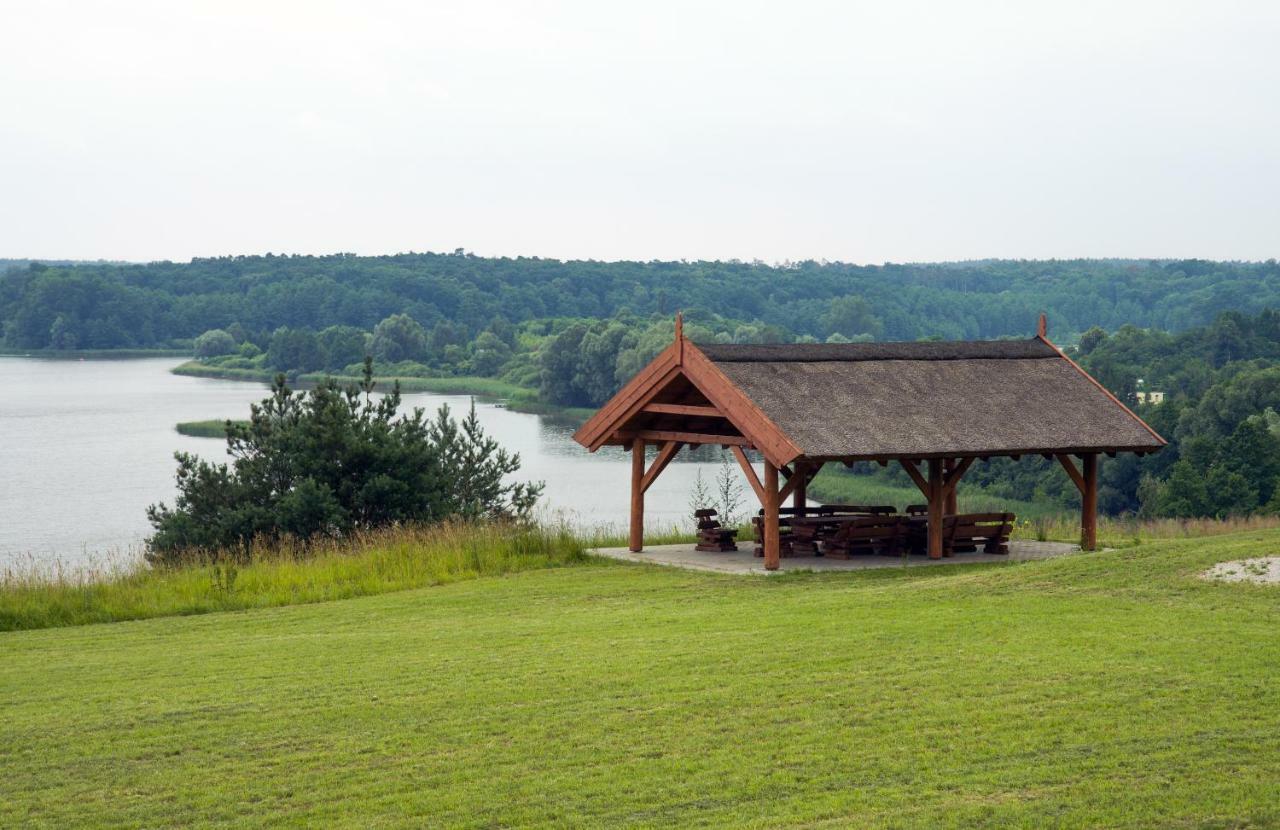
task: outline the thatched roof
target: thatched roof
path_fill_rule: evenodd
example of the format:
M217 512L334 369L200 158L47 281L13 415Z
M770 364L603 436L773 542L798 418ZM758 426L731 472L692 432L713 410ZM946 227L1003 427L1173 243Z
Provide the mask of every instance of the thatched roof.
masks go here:
M807 457L882 457L946 455L983 455L1087 451L1154 451L1165 441L1048 342L1035 340L791 345L708 345L696 347Z
M877 342L833 344L735 345L706 344L697 346L707 356L716 363L765 362L857 362L875 360L945 360L1043 358L1058 357L1058 352L1041 339L983 341L937 341Z

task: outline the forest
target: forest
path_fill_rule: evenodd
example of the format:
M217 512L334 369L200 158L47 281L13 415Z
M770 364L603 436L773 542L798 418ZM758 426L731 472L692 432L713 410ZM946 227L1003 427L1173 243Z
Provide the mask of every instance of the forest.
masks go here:
M1166 451L1141 459L1124 456L1103 464L1099 506L1106 513L1181 517L1280 512L1280 311L1280 266L1275 263L1137 260L1007 261L865 266L838 263L612 262L482 258L461 251L439 254L231 257L145 264L0 261L0 326L8 349L188 348L209 368L262 372L357 374L366 354L374 358L378 375L492 377L536 392L547 404L596 407L670 341L673 310L685 310L687 334L695 341L744 343L1026 337L1040 311L1048 312L1054 338L1171 442ZM976 465L965 480L1004 497L1072 505L1076 491L1050 462L1027 458ZM894 478L899 472L855 468L853 474ZM1141 402L1148 392L1164 393L1161 404Z
M1036 314L1047 311L1061 340L1097 325L1111 332L1126 324L1175 331L1210 323L1222 310L1255 313L1280 305L1280 266L1273 260L1261 263L1139 260L978 261L960 263L859 265L810 261L772 265L756 262L613 262L479 257L460 250L451 254L411 253L388 256L241 256L143 264L0 261L0 329L9 348L134 348L183 345L207 330L239 326L257 343L279 327L319 330L339 324L369 330L391 315L406 314L429 331L442 323L455 328L454 338L469 341L498 318L510 324L543 319L669 316L677 309L701 309L732 320L750 321L825 340L833 335L894 340L988 338L1024 335L1034 330Z

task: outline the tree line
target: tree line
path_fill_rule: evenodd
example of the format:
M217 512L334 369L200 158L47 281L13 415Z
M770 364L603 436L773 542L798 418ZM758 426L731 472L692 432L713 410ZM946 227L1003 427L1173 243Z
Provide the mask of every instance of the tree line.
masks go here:
M513 325L534 320L669 316L677 309L703 309L727 318L775 326L796 336L915 340L927 336L955 339L1018 336L1033 330L1037 313L1047 310L1059 335L1078 334L1095 325L1113 331L1126 324L1176 331L1211 322L1218 312L1232 310L1254 313L1280 304L1280 266L1273 260L1261 263L1143 260L976 261L963 263L856 265L811 261L773 265L756 262L611 262L479 257L459 251L452 254L412 253L389 256L241 256L143 264L10 262L0 272L0 332L7 347L34 349L185 347L204 331L239 326L258 340L280 328L318 330L345 325L368 331L391 315L407 314L430 332L441 322L458 328L457 339L471 341L498 317Z

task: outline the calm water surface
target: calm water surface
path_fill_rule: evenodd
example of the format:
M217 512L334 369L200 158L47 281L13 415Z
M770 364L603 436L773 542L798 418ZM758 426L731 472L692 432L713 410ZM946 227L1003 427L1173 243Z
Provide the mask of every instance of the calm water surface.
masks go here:
M180 421L247 417L249 403L265 398L266 386L256 383L172 376L168 370L182 361L173 357L123 360L53 360L0 356L0 533L0 566L14 562L83 564L137 556L149 531L144 508L158 500L173 502L174 451L192 451L211 460L225 460L224 444L218 440L180 436L173 427ZM509 449L520 453L524 463L520 478L546 481L543 510L586 530L626 527L628 505L629 459L621 450L607 447L592 456L571 440L572 427L481 401L476 408L486 431ZM681 461L670 465L646 495L648 526L665 528L686 523L687 505L694 478L699 468L710 484L719 468L718 463ZM466 396L404 395L404 406L434 410L443 402L460 411L470 403Z

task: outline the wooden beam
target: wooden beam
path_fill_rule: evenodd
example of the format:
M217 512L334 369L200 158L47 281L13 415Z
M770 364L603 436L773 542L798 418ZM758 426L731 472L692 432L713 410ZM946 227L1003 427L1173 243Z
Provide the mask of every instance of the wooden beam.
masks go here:
M642 492L646 492L657 478L669 464L683 445L679 442L669 441L663 445L653 463L645 473L642 482Z
M916 465L915 461L903 459L899 459L899 463L908 474L924 496L928 499L930 494L929 484L925 479Z
M620 427L638 415L650 396L663 390L680 376L680 368L672 367L662 376L650 388L634 399L626 410L612 419L612 423ZM589 444L585 444L589 450L594 452L601 446L609 442L611 434L615 435L621 433L612 433L606 432L600 435ZM625 439L629 442L630 436Z
M1084 478L1069 455L1065 454L1058 454L1056 457L1082 495L1083 495L1086 489L1086 483Z
M1092 551L1097 549L1096 529L1097 519L1098 473L1098 454L1090 453L1083 456L1083 472L1084 488L1082 492L1082 537L1081 546L1083 550Z
M787 498L793 495L797 496L796 508L803 508L803 503L798 499L804 499L807 486L817 474L817 468L810 469L808 465L802 466L797 463L797 470L781 489L780 494L780 503L785 502Z
M954 493L956 487L963 476L976 460L972 456L967 458L959 459L951 464L945 478L944 485L948 492Z
M725 435L721 434L663 430L640 430L632 433L634 437L655 442L664 442L673 441L690 444L708 444L726 446L750 446L749 439L739 435Z
M766 570L777 570L780 564L779 508L780 504L778 481L779 476L777 467L766 458L764 462L764 477L763 488L765 492L763 526L764 566Z
M629 543L629 549L635 553L643 549L644 491L643 483L645 468L645 443L643 439L635 438L631 444L632 463L631 468L631 489Z
M652 414L662 414L725 418L726 417L720 410L713 406L707 405L676 404L670 403L648 403L642 407L641 412Z
M765 490L744 450L738 446L733 446L731 448L740 465L746 478L756 495L762 507L764 506L766 499Z
M807 514L807 486L816 476L822 465L820 463L815 465L808 462L797 462L797 475L786 483L780 495L780 499L783 503L790 496L793 500L793 507L796 511L796 515L803 516Z
M673 372L679 372L674 343L661 353L635 376L611 399L574 433L573 438L593 452L603 445L625 420L632 409L638 410L648 398L664 387L674 377Z
M775 464L786 464L803 454L802 450L765 414L763 410L693 343L688 343L684 350L683 369L686 376L710 402L716 405L742 434L751 438L751 444Z
M928 459L928 470L927 491L928 500L927 551L930 559L939 559L943 557L943 521L945 502L945 496L942 465L942 459Z

